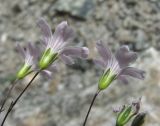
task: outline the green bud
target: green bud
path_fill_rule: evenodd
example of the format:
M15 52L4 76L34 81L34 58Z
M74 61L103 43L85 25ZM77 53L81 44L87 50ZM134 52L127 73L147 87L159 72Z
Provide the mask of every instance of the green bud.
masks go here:
M101 90L103 90L107 88L113 81L114 79L115 81L116 75L112 73L110 69L109 69L105 72L104 73L101 77L99 81L98 89L99 88Z
M18 79L22 79L29 74L27 73L30 73L31 71L31 66L30 66L26 64L25 63L19 71L18 70L17 77Z
M53 53L50 48L46 50L43 54L39 62L39 66L41 69L45 69L51 64L58 58L58 53Z
M145 121L146 113L139 113L134 119L132 122L131 126L142 126L143 125Z
M116 125L119 126L123 126L130 121L130 120L133 116L134 115L132 111L132 106L128 106L124 108L118 115Z

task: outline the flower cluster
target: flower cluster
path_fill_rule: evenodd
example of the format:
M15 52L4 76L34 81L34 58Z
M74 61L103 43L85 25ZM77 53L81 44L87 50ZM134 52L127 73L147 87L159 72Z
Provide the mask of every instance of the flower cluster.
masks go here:
M36 72L33 77L15 100L11 102L8 110L2 122L1 126L3 125L8 115L21 97L39 73L45 73L49 77L51 77L52 73L56 71L57 66L55 64L57 60L61 60L68 65L72 65L74 62L74 58L80 58L85 59L89 56L89 51L87 47L74 47L68 46L69 42L73 41L74 35L73 29L67 24L67 21L63 21L57 25L53 34L51 28L43 18L42 18L37 21L37 25L40 29L42 33L42 42L44 46L43 50L36 48L30 41L26 47L22 47L17 43L17 49L20 53L24 59L24 63L23 64L17 73L16 80L9 90L6 99L2 102L1 112L3 109L3 107L16 83L18 81L24 78L32 72ZM121 46L117 51L114 56L109 49L104 45L102 41L98 41L96 45L98 51L102 59L94 59L94 62L103 69L103 73L100 77L98 84L98 89L94 96L83 124L85 126L90 112L96 98L100 92L102 90L106 89L114 80L118 79L125 83L128 83L128 76L140 79L144 79L145 71L128 66L137 59L137 53L130 51L128 46ZM134 102L130 105L124 105L120 110L115 110L118 114L116 124L116 126L123 126L130 121L130 119L136 116L132 124L138 126L139 126L143 123L144 115L139 113L140 105L140 99L136 102Z
M87 47L67 47L68 43L74 38L74 33L72 28L68 26L67 22L66 21L62 21L55 29L55 31L53 35L50 27L47 23L43 18L42 18L38 20L37 24L41 30L41 31L43 35L43 41L42 41L45 47L44 51L43 49L41 56L39 53L39 50L34 47L31 43L29 43L27 48L25 49L23 48L19 45L17 45L19 51L25 59L25 62L22 68L18 71L17 76L18 79L22 79L32 71L35 70L32 68L38 68L40 69L49 76L51 76L51 73L56 70L56 67L54 63L56 60L60 59L65 63L69 65L73 64L74 62L73 58L77 57L80 58L84 58L84 59L88 57L89 51ZM36 66L36 63L38 63L38 66Z

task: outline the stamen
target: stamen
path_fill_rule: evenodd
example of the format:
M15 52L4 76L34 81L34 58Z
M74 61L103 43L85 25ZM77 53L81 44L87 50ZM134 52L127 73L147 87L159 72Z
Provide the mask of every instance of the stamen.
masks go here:
M119 74L120 70L120 68L117 60L113 57L107 62L107 66L106 70L110 69L113 74Z

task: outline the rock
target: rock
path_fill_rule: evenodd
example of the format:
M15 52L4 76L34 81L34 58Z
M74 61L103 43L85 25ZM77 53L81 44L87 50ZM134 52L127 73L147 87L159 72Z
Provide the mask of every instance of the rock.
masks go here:
M135 39L136 37L135 41L136 39L135 46L135 50L139 51L147 48L148 46L149 48L149 45L147 41L148 41L147 35L143 32L145 31L139 30L136 32Z
M126 42L130 43L135 42L134 39L135 41L133 34L130 34L132 33L128 30L123 29L119 29L116 33L116 35L117 39L121 42Z
M93 13L94 11L93 12L95 5L95 0L77 0L79 1L71 0L66 0L64 3L64 0L59 0L59 2L58 0L54 6L55 8L58 12L68 13L70 15L77 17L81 19L86 19L89 15Z
M67 66L59 62L58 66L59 72L53 74L52 80L46 79L42 76L39 76L18 103L10 115L5 124L7 126L77 126L81 126L93 96L97 88L97 85L99 78L103 71L95 67L92 61L93 58L97 58L99 56L96 51L95 44L97 40L102 39L108 46L112 50L116 50L120 45L125 44L131 45L132 49L138 51L138 58L135 64L132 65L147 72L145 80L141 80L129 78L129 84L125 85L116 80L110 87L99 94L92 109L87 125L90 126L110 126L115 124L115 116L112 111L113 106L127 103L132 97L136 98L142 96L141 111L148 111L145 126L159 126L160 98L159 94L160 86L160 71L159 67L160 61L160 55L158 49L160 49L160 2L156 0L86 0L29 0L25 1L19 0L1 0L0 5L0 65L0 95L3 97L7 88L10 84L10 82L23 62L23 60L19 58L19 54L15 50L15 42L19 41L23 46L30 40L37 44L40 40L41 36L40 30L36 25L37 18L44 17L54 30L56 25L62 21L67 20L68 24L72 26L76 34L76 38L71 44L79 47L82 46L88 46L90 50L90 55L88 60L77 59L75 65ZM26 84L31 78L29 75L25 80L20 82L12 93L13 94L9 101L15 98ZM4 116L4 112L0 117Z

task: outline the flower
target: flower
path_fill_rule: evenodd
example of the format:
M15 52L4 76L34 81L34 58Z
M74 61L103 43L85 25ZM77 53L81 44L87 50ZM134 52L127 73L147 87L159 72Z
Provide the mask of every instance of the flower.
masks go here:
M69 64L69 65L74 63L73 58L73 57L86 58L87 58L89 52L88 48L84 47L70 47L66 48L67 45L69 41L71 41L73 38L73 33L74 33L71 27L69 27L66 21L62 21L55 29L55 31L53 35L50 27L47 23L42 17L40 20L38 20L37 24L40 28L43 34L43 44L45 45L45 49L39 62L39 66L42 70L47 68L55 61L59 58L67 64Z
M127 77L130 76L140 79L144 79L144 71L133 67L129 67L129 64L137 59L137 53L133 52L129 50L128 46L121 46L120 49L118 49L115 55L115 57L108 48L106 48L102 42L103 41L98 41L96 45L98 51L102 58L103 59L95 59L94 62L99 66L104 69L104 72L102 76L100 77L99 82L99 90L102 90L108 87L111 83L112 82L116 79L118 79L124 82L124 83L128 83Z
M24 60L24 64L23 65L17 73L17 77L18 79L22 79L26 76L31 72L32 72L33 68L35 67L35 63L38 57L38 51L36 47L32 44L29 42L26 48L21 47L18 43L17 45L17 49L18 51L22 56L22 58L26 59Z
M139 99L131 103L131 105L122 105L124 106L118 109L114 109L114 112L118 113L116 122L116 126L123 126L131 120L134 116L138 115L140 108L140 104L141 98L139 98Z

